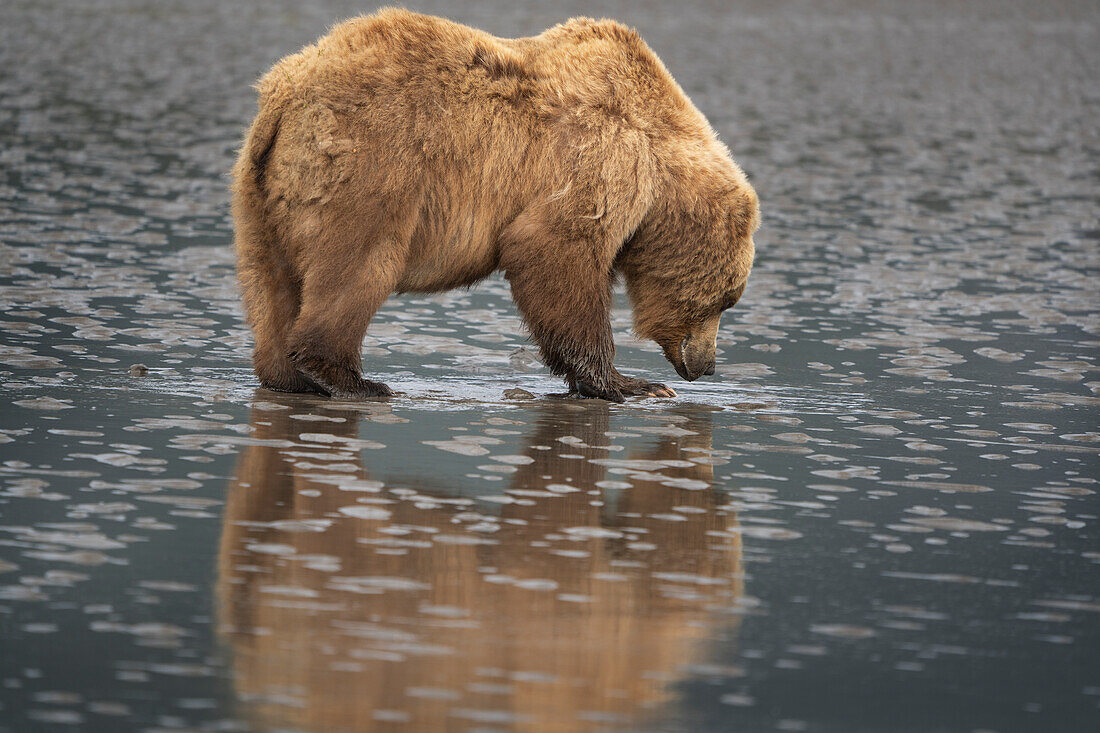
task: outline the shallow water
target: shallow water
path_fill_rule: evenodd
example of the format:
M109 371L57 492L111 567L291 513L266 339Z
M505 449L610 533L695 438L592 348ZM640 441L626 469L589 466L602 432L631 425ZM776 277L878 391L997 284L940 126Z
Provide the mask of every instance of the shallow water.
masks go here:
M0 6L0 537L0 730L815 731L1093 731L1100 720L1100 545L1098 541L1098 240L1100 15L1092 4L738 4L547 6L413 4L505 35L528 34L577 11L619 17L637 26L718 130L757 186L765 212L757 265L743 301L724 318L716 377L684 385L651 345L632 341L626 301L613 313L621 369L675 385L679 398L611 405L550 397L563 387L533 360L505 284L496 278L471 291L390 300L363 345L367 368L404 394L388 402L340 403L257 391L234 283L224 176L255 102L248 84L272 62L361 8L335 3L16 2ZM505 400L510 387L526 388L536 400Z

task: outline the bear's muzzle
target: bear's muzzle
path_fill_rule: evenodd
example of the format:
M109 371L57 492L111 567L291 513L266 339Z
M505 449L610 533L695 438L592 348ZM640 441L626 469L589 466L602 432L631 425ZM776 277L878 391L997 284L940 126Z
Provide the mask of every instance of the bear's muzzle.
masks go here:
M704 375L711 375L715 374L716 356L716 340L720 319L719 315L700 323L685 335L674 351L666 350L666 356L673 365L680 376L687 381L694 381Z

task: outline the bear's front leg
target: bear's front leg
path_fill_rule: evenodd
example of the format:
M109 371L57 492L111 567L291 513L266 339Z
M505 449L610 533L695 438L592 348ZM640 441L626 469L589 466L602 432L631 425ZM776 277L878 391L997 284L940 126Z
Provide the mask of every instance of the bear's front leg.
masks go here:
M663 386L626 378L616 371L612 363L615 350L610 323L610 315L613 251L585 238L553 237L553 227L540 226L535 216L521 215L502 235L502 266L510 283L515 302L541 352L543 361L552 372L565 378L571 393L584 398L596 398L623 403L625 395L657 393L668 389Z

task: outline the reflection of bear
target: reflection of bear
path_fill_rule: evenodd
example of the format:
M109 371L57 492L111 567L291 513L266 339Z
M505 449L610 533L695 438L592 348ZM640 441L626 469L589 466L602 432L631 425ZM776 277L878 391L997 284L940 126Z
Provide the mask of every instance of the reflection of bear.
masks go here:
M360 377L360 346L373 314L392 292L433 292L471 284L499 269L506 273L517 305L550 368L581 395L621 401L624 394L674 394L664 386L626 377L615 370L609 314L612 279L621 272L634 306L636 331L658 342L682 378L712 374L719 315L740 298L752 264L758 213L756 194L711 128L647 45L631 30L611 21L573 19L532 38L502 39L444 20L396 9L343 23L315 44L280 61L260 82L260 108L235 166L234 205L239 272L255 340L254 365L264 387L288 391L318 390L341 398L391 394L386 386Z
M718 609L733 607L742 593L740 544L735 518L717 509L718 495L709 485L714 470L694 448L710 448L710 417L694 412L682 426L693 432L663 437L650 452L627 456L609 449L607 406L561 402L545 405L510 484L500 514L449 493L402 481L394 492L354 493L336 488L377 486L358 461L356 411L332 411L348 421L304 424L278 412L256 410L252 421L259 444L246 449L229 492L219 562L219 623L232 649L238 695L249 702L259 725L321 731L389 730L389 720L402 730L465 730L478 721L532 732L635 728L673 698L670 688L690 664L706 661L704 639L715 635ZM368 509L362 516L347 516L348 505ZM376 498L388 503L353 503L356 497Z

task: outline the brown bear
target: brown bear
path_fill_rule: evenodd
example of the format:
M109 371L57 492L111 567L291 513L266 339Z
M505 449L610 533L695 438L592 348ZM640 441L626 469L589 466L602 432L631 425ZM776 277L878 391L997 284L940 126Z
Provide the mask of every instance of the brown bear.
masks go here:
M259 109L234 168L233 206L239 274L248 318L255 335L254 368L264 387L286 391L319 391L339 399L391 395L388 386L361 377L361 344L373 315L391 293L435 292L473 284L500 269L506 274L516 305L551 371L565 378L572 393L619 402L626 395L674 396L667 386L624 376L613 367L614 345L609 319L613 279L621 273L633 306L635 332L658 343L680 376L689 381L713 372L719 315L740 299L752 265L759 214L756 194L712 129L650 48L630 29L612 21L575 18L531 38L504 39L440 18L391 9L342 23L311 46L278 62L259 82Z

